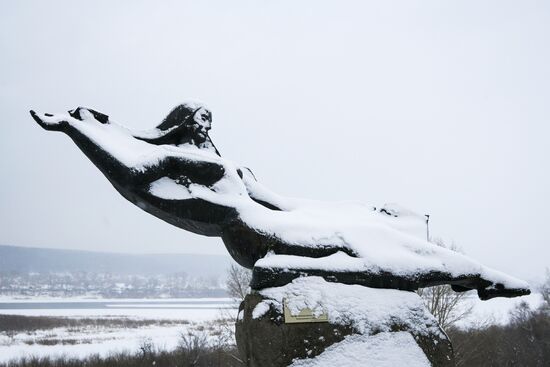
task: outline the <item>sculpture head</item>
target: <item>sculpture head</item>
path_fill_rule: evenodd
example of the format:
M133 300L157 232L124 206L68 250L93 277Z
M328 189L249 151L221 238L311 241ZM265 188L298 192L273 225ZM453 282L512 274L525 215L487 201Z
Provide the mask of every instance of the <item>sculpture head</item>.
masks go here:
M157 128L158 129L165 132L172 131L178 128L185 128L190 131L203 135L207 134L211 127L212 115L208 108L203 104L192 102L186 102L177 106L171 111Z
M194 102L185 102L174 108L161 123L156 127L157 133L152 136L145 136L135 135L136 138L158 145L167 144L172 145L191 144L202 148L211 149L219 155L217 151L209 138L208 133L211 128L212 118L212 114L206 106L200 103Z

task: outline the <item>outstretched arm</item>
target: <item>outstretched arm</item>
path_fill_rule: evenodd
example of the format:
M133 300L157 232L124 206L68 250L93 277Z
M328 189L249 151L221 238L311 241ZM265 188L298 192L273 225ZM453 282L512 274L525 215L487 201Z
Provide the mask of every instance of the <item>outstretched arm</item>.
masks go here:
M217 156L212 157L199 151L185 150L173 146L155 145L135 138L130 131L110 121L108 116L95 111L83 108L78 108L66 114L41 114L31 111L31 115L40 126L49 131L60 131L68 135L84 153L100 170L112 184L124 197L144 210L172 224L195 233L211 236L220 236L224 222L236 217L235 210L226 202L216 202L215 184L232 175Z
M167 175L186 176L192 182L209 186L220 180L224 172L223 166L216 162L202 157L185 156L179 152L135 138L132 132L111 122L107 115L87 108L80 107L65 114L39 114L34 111L30 111L32 117L43 128L50 131L60 131L69 136L86 155L105 175L110 180L124 180L127 185L136 185L148 183Z

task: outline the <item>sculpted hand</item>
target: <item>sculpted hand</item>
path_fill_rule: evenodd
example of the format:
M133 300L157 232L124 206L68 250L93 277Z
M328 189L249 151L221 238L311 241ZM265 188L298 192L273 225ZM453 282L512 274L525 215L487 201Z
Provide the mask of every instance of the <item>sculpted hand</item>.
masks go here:
M66 114L53 114L47 113L41 114L37 113L33 110L29 111L34 120L43 128L50 131L64 131L72 123L78 123L78 121L82 121L94 119L102 124L109 124L109 117L104 114L88 108L83 107L79 107L70 111Z
M30 110L30 113L33 118L40 126L46 130L53 131L63 131L69 124L66 119L67 115L54 115L49 113L41 114L37 114L34 110Z

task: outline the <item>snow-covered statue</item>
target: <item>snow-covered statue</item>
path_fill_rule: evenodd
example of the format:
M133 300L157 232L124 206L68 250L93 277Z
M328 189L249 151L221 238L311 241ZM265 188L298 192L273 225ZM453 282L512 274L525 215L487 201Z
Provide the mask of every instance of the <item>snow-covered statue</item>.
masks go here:
M529 294L528 284L489 268L461 254L432 244L426 240L426 218L395 205L375 207L358 203L314 201L283 197L272 192L258 182L250 170L222 157L208 135L213 115L204 105L192 102L178 106L153 130L135 132L122 127L100 112L81 107L64 114L40 114L30 111L34 120L45 129L66 133L107 178L120 194L143 210L173 225L200 235L221 237L231 257L242 266L253 269L252 288L264 297L252 311L260 318L269 308L286 307L296 314L300 305L292 303L302 286L305 291L318 288L317 296L327 299L340 291L324 294L322 290L347 285L371 290L382 289L405 296L420 287L450 284L456 292L476 290L480 298L511 297ZM316 297L311 296L300 304L315 310ZM363 308L361 312L373 312Z

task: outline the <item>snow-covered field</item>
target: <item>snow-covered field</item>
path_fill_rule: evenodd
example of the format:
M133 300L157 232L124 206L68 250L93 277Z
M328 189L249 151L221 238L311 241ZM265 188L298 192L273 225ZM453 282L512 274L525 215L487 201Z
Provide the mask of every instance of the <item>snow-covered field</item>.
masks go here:
M181 339L181 334L194 333L203 333L211 338L220 337L232 337L233 321L236 316L236 306L229 298L143 300L130 300L52 299L36 298L23 300L3 297L0 301L0 314L9 315L71 317L72 318L150 320L165 321L161 324L154 324L130 328L120 328L115 325L111 326L88 325L80 327L60 327L51 329L10 333L4 331L0 324L0 363L16 358L33 356L67 356L82 357L93 354L106 355L117 352L136 352L145 341L152 341L156 347L167 350L175 349Z
M173 349L177 346L182 334L190 332L207 334L211 338L219 337L220 333L225 335L233 330L232 320L236 317L236 306L229 298L165 299L159 300L121 299L94 299L82 298L60 299L34 298L21 299L2 297L0 301L0 314L9 315L68 317L75 318L149 320L171 320L162 324L153 324L131 328L122 328L115 326L106 326L88 325L80 327L61 327L52 329L9 333L0 327L0 363L16 358L32 356L73 356L82 357L93 354L107 355L114 352L126 351L135 352L144 341L152 341L156 347L168 350ZM536 308L543 302L540 294L511 299L499 298L481 302L474 294L466 301L473 306L473 312L458 324L462 327L474 327L479 324L496 323L503 324L509 321L509 312L523 301L528 303L531 308ZM230 318L226 323L215 321L223 318Z

